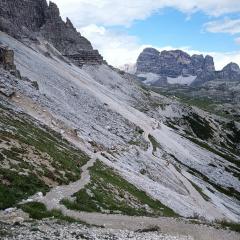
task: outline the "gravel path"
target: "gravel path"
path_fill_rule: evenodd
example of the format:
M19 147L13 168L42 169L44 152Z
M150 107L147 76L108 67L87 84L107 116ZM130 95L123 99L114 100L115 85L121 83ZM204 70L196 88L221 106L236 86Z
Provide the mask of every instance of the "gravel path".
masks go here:
M54 188L51 189L45 196L41 197L37 196L33 196L31 199L42 203L45 204L48 210L64 208L63 207L59 202L65 198L71 198L72 195L77 192L84 188L90 181L90 177L89 168L93 166L96 161L98 157L99 153L95 153L89 161L81 168L82 172L81 177L79 180L68 185L58 186Z

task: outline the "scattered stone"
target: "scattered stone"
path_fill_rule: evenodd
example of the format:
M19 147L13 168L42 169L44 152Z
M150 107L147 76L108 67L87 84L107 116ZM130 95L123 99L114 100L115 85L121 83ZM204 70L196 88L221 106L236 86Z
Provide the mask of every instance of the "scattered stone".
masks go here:
M99 227L95 227L87 226L75 223L69 224L71 223L47 220L43 221L34 222L34 226L30 223L19 224L9 225L4 224L3 226L5 232L11 232L11 236L6 235L3 240L34 240L43 239L45 240L50 239L58 239L71 240L76 239L99 240L120 240L124 239L141 240L141 239L148 240L193 240L193 238L188 236L173 235L169 235L160 233L158 228L155 227L137 231L136 232L127 230L108 229Z
M17 210L17 208L8 208L4 210L4 213L7 214L11 213Z

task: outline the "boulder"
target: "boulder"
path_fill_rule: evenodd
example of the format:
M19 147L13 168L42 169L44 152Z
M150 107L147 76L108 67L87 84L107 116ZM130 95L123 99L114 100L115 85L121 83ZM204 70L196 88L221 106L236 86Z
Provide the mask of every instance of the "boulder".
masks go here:
M6 70L16 70L16 67L14 63L14 54L13 50L9 49L7 46L1 45L0 46L0 65L2 65L2 67Z

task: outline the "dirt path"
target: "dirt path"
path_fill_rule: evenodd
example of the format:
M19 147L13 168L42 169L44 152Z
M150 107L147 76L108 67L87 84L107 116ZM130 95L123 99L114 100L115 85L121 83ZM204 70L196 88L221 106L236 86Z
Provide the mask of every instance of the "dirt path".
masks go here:
M239 240L240 238L239 234L231 232L224 230L219 230L209 226L203 225L192 224L180 219L168 218L163 218L165 217L158 218L127 216L119 215L94 213L78 212L67 209L63 206L60 208L65 215L81 220L87 223L92 225L103 226L106 228L127 230L131 230L135 231L141 229L148 229L154 226L157 226L163 234L190 236L194 238L192 239L199 240Z
M42 197L34 196L32 199L35 201L41 202L41 203L45 204L48 210L56 209L60 209L62 207L61 206L60 202L65 198L69 198L75 193L79 191L85 187L90 181L90 177L89 168L93 166L96 161L99 154L100 153L97 153L93 155L93 157L80 169L82 170L81 179L68 185L58 186L56 187L51 189L46 195Z

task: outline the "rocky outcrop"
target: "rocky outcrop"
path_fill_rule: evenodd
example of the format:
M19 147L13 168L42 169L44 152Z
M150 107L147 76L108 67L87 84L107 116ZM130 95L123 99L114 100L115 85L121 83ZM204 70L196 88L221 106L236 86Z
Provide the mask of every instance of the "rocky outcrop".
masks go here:
M102 57L97 50L91 50L93 51L85 50L80 50L78 53L78 54L67 55L68 58L74 63L79 66L81 66L85 63L87 62L88 64L95 65L102 64L104 61Z
M0 66L1 64L3 68L7 70L16 70L16 67L14 63L14 54L13 50L9 49L7 46L1 45L0 46Z
M38 37L42 37L52 44L58 51L71 60L79 66L86 64L103 64L103 57L97 51L93 51L93 48L90 42L79 33L68 18L65 23L62 19L59 10L56 4L51 2L47 4L46 0L0 0L0 31L3 31L20 40L28 39L37 41ZM76 60L79 59L79 62Z
M14 51L10 49L6 46L2 45L0 45L0 67L8 71L13 75L14 75L19 78L21 78L20 73L16 68L16 65L14 63Z
M151 48L146 48L140 55L137 61L137 73L147 73L149 72L158 74L162 76L170 77L175 78L181 75L186 76L191 75L195 75L195 76L199 75L203 72L211 72L215 71L214 63L213 58L209 56L203 57L203 55L193 55L192 57L186 53L180 50L164 51L160 52L155 49Z
M2 68L0 68L0 95L4 95L6 97L11 97L15 94L15 90L16 82L18 79L16 78L11 74L7 71Z
M230 63L224 67L221 71L202 71L193 84L193 86L199 86L207 82L215 80L219 80L228 82L231 81L239 81L240 83L240 69L237 63Z

